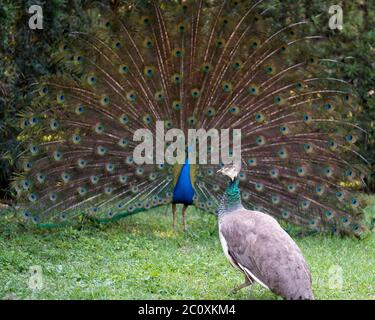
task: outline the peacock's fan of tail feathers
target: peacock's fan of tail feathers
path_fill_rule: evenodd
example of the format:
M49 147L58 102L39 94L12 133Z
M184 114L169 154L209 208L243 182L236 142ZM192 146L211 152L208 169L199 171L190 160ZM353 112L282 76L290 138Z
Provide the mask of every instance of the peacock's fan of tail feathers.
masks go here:
M316 55L317 47L324 40L319 35L311 34L308 21L297 21L282 25L272 9L273 2L259 1L145 1L119 12L104 9L89 11L93 21L90 33L74 32L55 49L50 60L58 64L58 72L42 78L29 111L22 115L21 125L23 130L19 138L26 147L20 158L22 173L14 181L23 215L38 224L64 222L83 216L106 221L171 202L176 179L175 166L155 164L136 165L132 153L139 143L132 139L136 129L147 128L154 132L156 121L164 121L165 129L179 128L185 133L194 128L241 129L242 169L240 175L243 204L250 208L257 209L296 224L319 230L361 234L366 228L362 223L364 201L352 187L361 187L366 163L357 148L364 131L352 122L353 114L361 110L355 95L347 83L333 77L327 63L333 61ZM225 188L225 178L217 173L218 165L207 164L194 167L195 206L214 213Z

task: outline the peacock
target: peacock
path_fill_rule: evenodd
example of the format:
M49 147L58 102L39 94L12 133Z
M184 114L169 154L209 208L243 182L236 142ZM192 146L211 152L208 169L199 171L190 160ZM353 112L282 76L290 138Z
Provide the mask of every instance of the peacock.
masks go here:
M248 210L242 206L238 175L240 167L228 167L220 170L224 175L229 176L231 180L226 190L219 209L219 236L225 255L231 264L245 274L245 282L233 289L234 293L243 288L257 282L266 288L286 299L293 300L312 300L314 296L311 288L312 278L305 260L298 246L274 218L261 212Z
M93 24L89 32L71 32L66 40L51 49L51 62L57 71L42 78L35 86L33 102L20 116L22 131L18 139L24 147L18 159L20 169L14 180L20 215L30 222L42 227L51 227L91 220L100 223L109 223L130 215L172 203L174 216L177 204L183 204L184 222L186 208L191 205L206 212L217 214L221 197L226 187L226 178L216 172L226 164L210 160L219 151L229 159L238 156L236 134L240 132L240 158L242 169L238 176L242 190L242 202L247 208L265 213L289 223L314 230L359 236L367 230L363 217L365 201L357 190L362 186L367 163L358 150L365 133L353 120L353 115L361 109L357 98L350 85L332 75L332 68L340 62L319 56L317 48L326 40L314 32L314 24L309 20L284 22L274 13L279 1L242 1L196 0L164 1L139 1L114 11L104 6L92 7L86 12ZM193 129L207 133L205 139L187 142L154 137L157 125L167 135L170 130L177 129L187 137ZM227 130L234 138L213 147L210 129ZM207 161L190 161L189 155L200 149L203 142L212 142L207 148ZM144 163L135 162L134 152L139 151L140 143L150 147L142 153ZM163 152L176 162L155 162L155 154ZM151 137L135 137L140 128L152 133ZM184 152L177 155L175 147L179 143L184 145Z

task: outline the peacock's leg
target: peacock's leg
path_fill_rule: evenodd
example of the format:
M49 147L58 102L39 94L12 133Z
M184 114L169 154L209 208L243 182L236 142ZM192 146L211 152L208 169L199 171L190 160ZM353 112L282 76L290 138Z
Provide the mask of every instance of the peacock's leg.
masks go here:
M183 226L183 230L186 231L186 210L188 206L185 203L182 209L182 214Z
M176 229L176 205L174 202L172 205L173 221L173 228L175 232Z
M232 293L234 294L238 292L240 290L251 285L254 282L252 281L245 275L245 282L241 284L236 286L232 289Z

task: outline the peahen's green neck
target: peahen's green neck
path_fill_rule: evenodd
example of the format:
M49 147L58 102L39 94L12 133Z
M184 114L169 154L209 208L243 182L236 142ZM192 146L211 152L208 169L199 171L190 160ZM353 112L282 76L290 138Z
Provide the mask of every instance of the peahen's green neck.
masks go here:
M226 190L219 209L219 215L227 214L236 210L237 209L242 208L241 197L241 193L238 186L239 184L239 180L237 176L233 181L231 181Z

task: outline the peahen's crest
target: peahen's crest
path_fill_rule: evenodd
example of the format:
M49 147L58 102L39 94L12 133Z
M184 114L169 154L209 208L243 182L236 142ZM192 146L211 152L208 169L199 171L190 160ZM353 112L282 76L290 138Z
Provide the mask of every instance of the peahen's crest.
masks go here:
M171 202L176 181L176 165L162 164L135 165L133 150L139 143L132 140L136 129L147 128L154 132L156 121L164 121L165 129L180 128L186 134L189 128L241 129L242 143L242 169L240 177L243 204L299 225L306 225L319 230L335 230L359 234L366 228L361 224L363 201L348 186L362 183L362 166L364 162L355 145L363 135L362 130L350 121L359 106L348 84L331 76L327 64L330 60L317 57L314 53L322 38L309 32L309 23L301 20L281 26L272 9L274 2L256 1L145 1L119 12L91 10L93 25L91 34L74 33L52 54L52 61L59 63L60 72L42 79L29 113L24 113L21 125L25 129L19 139L25 142L25 151L20 157L24 172L14 181L23 215L36 223L61 223L76 217L86 216L105 222ZM190 172L194 189L194 206L215 213L221 195L226 187L226 179L218 173L219 165L196 165Z

